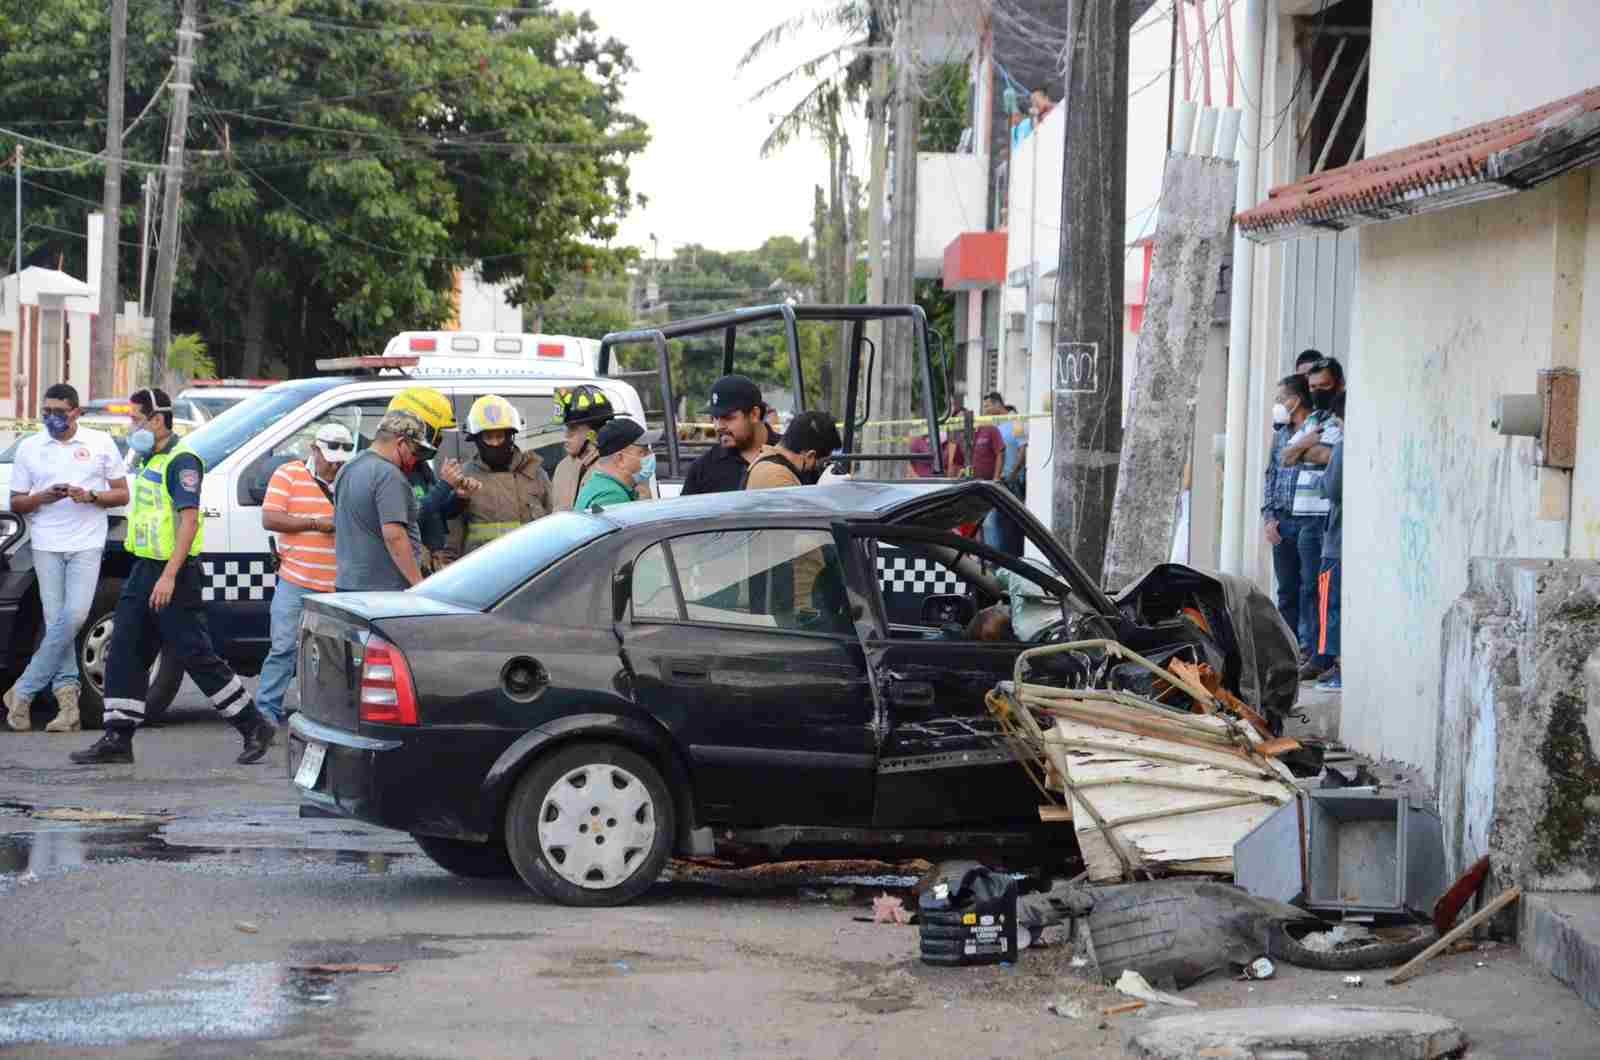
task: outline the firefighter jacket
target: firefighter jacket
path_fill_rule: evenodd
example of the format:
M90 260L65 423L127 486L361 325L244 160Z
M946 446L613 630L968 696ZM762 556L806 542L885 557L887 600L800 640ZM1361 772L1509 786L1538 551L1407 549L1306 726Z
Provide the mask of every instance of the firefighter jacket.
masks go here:
M523 451L514 461L509 470L492 472L476 455L463 465L463 473L482 482L482 487L461 502L459 515L451 519L448 550L452 556L461 556L552 512L551 483L537 454Z
M552 482L553 511L572 511L583 484L588 478L599 458L598 450L592 441L586 444L580 456L576 458L565 454L555 469Z

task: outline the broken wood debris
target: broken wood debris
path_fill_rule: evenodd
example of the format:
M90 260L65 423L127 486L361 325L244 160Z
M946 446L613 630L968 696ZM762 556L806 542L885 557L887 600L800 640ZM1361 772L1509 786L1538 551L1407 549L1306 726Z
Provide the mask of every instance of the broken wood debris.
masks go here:
M1423 964L1446 949L1481 924L1487 921L1503 908L1520 899L1522 891L1520 886L1513 886L1490 902L1472 916L1441 937L1433 944L1385 980L1390 985L1402 983L1418 974Z

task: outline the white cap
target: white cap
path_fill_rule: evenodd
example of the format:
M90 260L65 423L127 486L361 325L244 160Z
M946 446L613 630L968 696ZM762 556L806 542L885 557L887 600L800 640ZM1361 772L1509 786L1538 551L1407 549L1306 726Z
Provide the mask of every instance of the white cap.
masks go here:
M346 462L354 456L354 442L353 437L347 428L337 423L328 423L319 428L315 436L315 446L326 460L336 464ZM340 444L345 448L335 448L328 443Z

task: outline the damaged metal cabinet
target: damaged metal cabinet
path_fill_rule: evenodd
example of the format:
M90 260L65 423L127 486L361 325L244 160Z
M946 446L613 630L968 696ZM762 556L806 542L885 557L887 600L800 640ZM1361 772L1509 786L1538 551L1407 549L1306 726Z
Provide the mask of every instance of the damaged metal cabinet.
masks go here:
M1297 903L1315 911L1353 915L1412 913L1425 916L1446 886L1441 821L1432 807L1415 804L1409 796L1340 789L1308 791L1257 827L1235 846L1235 880L1252 894Z

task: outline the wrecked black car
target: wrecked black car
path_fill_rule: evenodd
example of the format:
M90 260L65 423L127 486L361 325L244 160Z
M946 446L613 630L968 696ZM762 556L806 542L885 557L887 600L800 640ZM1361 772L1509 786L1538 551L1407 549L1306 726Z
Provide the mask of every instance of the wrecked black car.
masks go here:
M708 495L548 517L470 555L407 592L324 595L307 600L300 644L301 708L290 725L288 769L307 804L410 833L439 865L464 876L516 875L548 898L571 905L622 904L646 890L674 852L708 854L728 843L786 856L872 845L905 856L966 850L1056 862L1074 854L1071 830L1039 824L1040 796L1001 738L983 702L1026 647L1088 637L1114 637L1148 656L1210 663L1231 690L1273 720L1292 709L1296 687L1293 638L1258 591L1184 567L1161 567L1112 600L1009 493L987 482L848 482L797 489ZM974 528L996 506L1021 523L1041 562L1004 555L975 540Z

